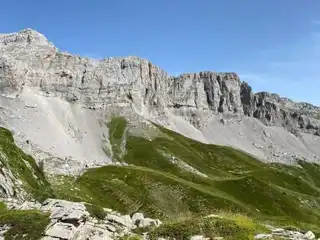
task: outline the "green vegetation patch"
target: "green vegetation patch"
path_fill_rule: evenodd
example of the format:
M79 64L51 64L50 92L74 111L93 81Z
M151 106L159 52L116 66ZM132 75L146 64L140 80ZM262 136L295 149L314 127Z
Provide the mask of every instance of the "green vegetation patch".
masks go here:
M152 240L160 237L181 240L190 239L191 236L198 235L202 235L211 239L213 239L216 237L223 237L224 239L235 240L242 240L254 239L254 236L258 233L265 232L269 231L262 226L254 222L250 219L239 215L235 218L219 218L215 217L199 218L193 218L164 224L150 232L150 236Z
M130 166L107 166L88 170L79 177L58 186L59 192L70 200L77 200L89 202L97 206L108 207L124 213L130 213L141 211L149 216L165 219L171 219L194 216L202 216L217 212L246 214L255 219L271 220L276 224L295 226L308 231L308 227L318 230L316 226L320 220L320 197L319 184L320 166L300 161L295 167L281 164L266 164L243 152L227 147L201 143L164 128L154 125L162 133L151 139L130 135L125 120L120 117L111 120L109 127L111 141L114 146L120 146L126 138L125 155L119 160L130 164ZM67 189L72 188L72 192Z
M50 176L50 185L46 180L41 170L36 165L33 159L14 145L12 135L6 129L0 129L0 162L2 166L11 170L17 178L22 180L25 190L37 199L43 199L51 196L72 201L87 202L87 210L94 216L103 220L104 216L103 207L108 207L123 213L143 212L148 216L170 221L152 233L154 237L159 236L175 237L180 240L189 235L204 234L209 237L220 236L226 239L249 239L258 228L254 221L262 221L278 226L296 227L300 230L311 230L315 232L320 232L319 224L320 220L320 165L300 161L294 166L283 165L279 163L267 164L260 161L247 154L228 147L200 143L164 128L156 126L157 130L162 132L151 139L135 136L129 134L127 121L120 117L115 117L108 123L110 140L114 159L129 164L129 166L106 166L87 170L80 177L62 176ZM200 218L213 213L228 214L224 219L212 218ZM230 217L230 213L241 213L236 217ZM181 219L185 220L171 222L171 219ZM248 215L248 219L239 216Z
M146 168L130 166L126 167L114 166L107 166L90 170L86 172L73 183L73 187L80 188L79 192L73 192L73 200L82 199L80 200L90 202L98 206L106 206L124 213L131 213L141 211L151 216L164 218L171 217L175 217L179 215L198 214L209 213L219 211L243 211L242 206L238 205L230 200L223 198L215 192L211 192L202 186L185 180L173 175Z
M90 214L90 216L94 217L101 220L105 219L105 218L107 214L102 207L96 205L90 204L85 204L86 208L86 209Z
M27 240L37 240L42 238L42 235L50 221L49 216L40 212L36 211L30 211L10 210L2 209L0 212L0 226L6 225L10 225L10 229L4 234L5 239L8 240L20 239Z
M0 162L1 168L5 168L11 170L16 179L22 180L23 188L26 192L30 194L30 197L42 201L47 198L52 196L52 190L43 173L36 163L34 159L30 156L26 154L19 148L15 145L12 134L7 130L3 128L0 128Z
M124 134L126 130L127 124L127 122L125 118L121 117L113 117L112 119L107 125L109 129L109 139L111 144L112 150L112 156L114 160L120 161L122 157L123 154L122 143L124 140L125 135Z

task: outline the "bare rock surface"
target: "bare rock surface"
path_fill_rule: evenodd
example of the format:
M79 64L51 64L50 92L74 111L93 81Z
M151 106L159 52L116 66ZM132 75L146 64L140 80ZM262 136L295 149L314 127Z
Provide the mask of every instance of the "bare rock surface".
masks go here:
M53 239L58 240L81 240L94 239L99 240L114 239L118 239L126 235L133 235L132 231L140 225L140 222L134 221L138 217L139 221L143 221L143 227L157 227L162 224L160 220L148 218L144 218L143 213L134 213L135 218L128 215L122 215L119 213L113 211L106 216L105 219L97 219L91 216L89 212L87 211L84 203L73 202L56 199L48 199L41 204L37 202L20 202L15 199L10 199L0 199L6 204L8 209L25 210L39 210L49 214L50 222L46 229L42 240L49 240ZM2 226L0 229L2 234L10 228L10 226Z
M306 103L297 103L277 95L263 92L254 94L250 86L246 83L241 81L235 73L219 73L211 72L189 73L176 77L171 77L163 70L145 59L134 57L119 57L96 60L61 52L41 34L31 29L27 29L16 33L0 35L0 125L8 128L13 131L16 142L21 148L42 163L47 172L73 175L78 174L86 168L111 164L111 159L102 149L110 147L108 140L108 129L105 122L115 113L129 112L129 118L138 118L151 121L205 143L212 143L231 146L254 155L264 161L273 161L291 163L298 157L312 161L320 161L320 108Z
M271 227L269 225L271 232L270 234L259 234L255 236L255 239L281 239L300 240L309 240L316 239L315 235L313 232L309 231L305 233L297 232L299 231L286 230L281 228L277 228Z

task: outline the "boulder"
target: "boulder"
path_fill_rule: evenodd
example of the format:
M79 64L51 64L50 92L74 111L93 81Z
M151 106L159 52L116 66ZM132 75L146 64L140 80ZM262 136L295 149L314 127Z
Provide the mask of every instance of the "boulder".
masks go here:
M136 213L132 216L132 220L133 224L137 225L138 222L144 219L144 215L141 213Z
M202 235L197 235L193 236L189 239L192 240L209 240L209 238L206 238Z
M254 239L258 239L256 240L261 239L272 239L273 235L271 234L259 234L255 236Z
M130 225L126 222L125 218L124 220L121 216L119 216L112 214L108 214L106 218L106 220L107 220L118 225L126 227L131 227L131 223Z
M51 212L50 219L59 219L62 221L68 221L68 222L72 221L74 222L82 220L88 218L89 214L86 210L86 207L81 203L77 203L63 200L51 199L47 199L43 204L40 209L41 211L50 212Z
M309 231L306 233L305 233L303 237L304 237L304 239L312 240L315 239L315 236L313 232Z
M32 210L30 209L38 210L40 209L42 205L40 203L36 202L30 202L26 201L20 206L19 210Z
M73 238L75 227L71 224L65 223L56 223L48 229L46 230L45 235L51 237L64 239L68 240Z
M157 227L161 225L163 223L159 220L157 220L149 218L145 218L138 221L138 226L139 228L152 227Z
M130 216L131 215L124 215L120 217L124 220L125 224L126 227L131 228L133 227L133 222Z

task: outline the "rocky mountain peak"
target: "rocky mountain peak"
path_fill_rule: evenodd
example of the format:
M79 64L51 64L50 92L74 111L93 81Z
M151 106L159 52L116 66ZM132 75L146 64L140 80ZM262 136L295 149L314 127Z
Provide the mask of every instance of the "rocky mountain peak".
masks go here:
M2 44L2 47L6 46L15 45L32 45L36 46L43 45L43 46L52 45L47 39L44 35L32 29L28 28L18 32L7 34L0 34L0 47Z

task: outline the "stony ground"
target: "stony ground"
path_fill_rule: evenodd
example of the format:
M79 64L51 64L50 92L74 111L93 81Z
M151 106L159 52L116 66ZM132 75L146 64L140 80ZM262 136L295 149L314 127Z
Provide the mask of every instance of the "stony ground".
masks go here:
M226 220L231 217L215 215L211 215L203 218L202 223L197 222L194 220L190 221L188 226L183 225L183 219L182 223L167 223L163 224L160 220L148 218L141 213L134 213L131 215L123 215L110 209L94 209L84 203L79 203L55 199L48 199L42 203L36 202L19 202L13 199L1 199L6 205L8 214L13 211L17 212L30 211L39 211L46 215L49 221L45 228L38 232L38 237L32 237L32 230L29 232L19 232L21 225L12 225L8 222L7 224L1 226L0 239L10 239L15 236L25 239L58 240L82 240L143 239L177 239L208 240L213 239L217 240L228 239L282 239L301 240L316 239L314 234L310 231L303 233L296 231L273 227L268 225L264 226L258 224L250 226L250 219L242 218L242 222L237 221L240 216L228 222ZM218 223L224 223L226 228L231 223L235 224L228 229L218 229ZM209 231L204 223L211 223L213 228ZM178 225L180 224L180 228L173 228L174 224ZM260 231L266 233L257 233Z

